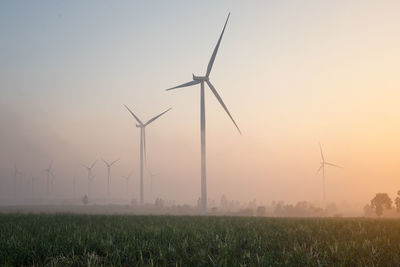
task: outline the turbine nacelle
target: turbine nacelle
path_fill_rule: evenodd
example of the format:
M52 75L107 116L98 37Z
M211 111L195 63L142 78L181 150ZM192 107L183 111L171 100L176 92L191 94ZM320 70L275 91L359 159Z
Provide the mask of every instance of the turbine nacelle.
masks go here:
M204 82L209 81L209 77L207 76L197 76L193 74L192 73L193 79L193 81L197 81Z

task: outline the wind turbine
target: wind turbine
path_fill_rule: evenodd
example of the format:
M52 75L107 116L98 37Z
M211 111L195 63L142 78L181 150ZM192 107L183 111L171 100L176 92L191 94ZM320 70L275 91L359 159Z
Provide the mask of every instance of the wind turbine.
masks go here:
M18 175L22 176L24 174L18 170L17 165L18 164L14 163L14 197L16 197L17 193L17 181Z
M52 168L53 160L51 160L51 161L48 168L43 170L43 171L47 173L46 184L47 196L49 195L50 191L50 176L53 175L52 172Z
M143 205L144 203L143 179L143 154L146 163L147 165L146 150L146 143L145 128L151 123L167 112L173 108L170 108L156 116L152 118L145 123L142 122L126 105L124 105L131 114L136 120L139 123L135 125L137 126L136 127L140 128L140 204Z
M103 161L105 164L107 168L107 193L109 198L110 194L110 190L111 178L111 169L112 165L119 161L119 159L116 160L110 163L106 161L103 158Z
M320 166L316 173L317 175L322 169L323 187L323 200L325 203L325 167L326 165L331 166L338 168L342 168L342 167L332 163L330 163L326 161L324 156L321 144L319 144L320 149L321 159Z
M91 175L91 172L97 161L98 160L94 161L90 167L83 164L81 165L86 168L88 173L87 180L88 178L88 197L90 197L91 193L91 181L94 176Z
M208 64L205 76L196 76L192 74L193 81L188 82L165 90L171 90L184 87L200 84L200 107L201 117L200 121L201 135L201 193L202 213L204 216L207 212L207 198L206 175L206 154L205 117L205 104L204 87L204 83L206 83L232 121L235 126L241 135L241 132L238 126L234 120L225 104L215 88L210 81L209 76L211 72L216 56L219 47L227 24L230 14L229 13L224 26L221 34Z

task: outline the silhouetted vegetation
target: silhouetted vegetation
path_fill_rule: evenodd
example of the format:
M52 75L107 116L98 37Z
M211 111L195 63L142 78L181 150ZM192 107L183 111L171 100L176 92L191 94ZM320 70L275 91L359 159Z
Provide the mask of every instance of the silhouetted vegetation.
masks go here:
M374 216L382 217L380 216L389 217L396 217L400 216L400 191L398 191L397 194L396 198L394 200L395 208L392 208L392 204L393 202L392 200L387 193L376 193L375 197L370 201L370 204L365 205L364 208L364 216L369 217L376 217Z
M390 208L391 210L392 201L389 196L385 193L377 193L375 197L371 200L371 208L375 210L377 215L380 216L382 215L383 211L384 208L389 210Z
M295 205L291 205L291 204L286 205L283 203L278 203L275 208L274 213L276 216L285 217L308 217L325 216L326 212L322 208L316 207L305 201L301 201L303 202L299 202Z
M98 216L76 215L0 215L0 265L5 266L28 266L32 265L67 266L192 266L351 266L398 266L400 262L400 221L392 220L321 218L316 219L310 218L296 219L278 218L168 216Z

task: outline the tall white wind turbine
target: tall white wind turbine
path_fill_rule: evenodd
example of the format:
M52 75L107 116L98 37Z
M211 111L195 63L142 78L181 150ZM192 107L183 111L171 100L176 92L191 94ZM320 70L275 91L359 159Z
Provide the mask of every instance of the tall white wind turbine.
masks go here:
M88 197L92 196L91 195L91 182L93 177L91 173L93 168L95 165L97 161L98 160L94 161L90 167L83 164L81 165L86 168L88 173L87 180L88 178Z
M51 161L48 168L43 170L47 174L46 181L46 190L47 196L49 196L50 190L50 184L51 180L50 182L51 177L50 177L52 174L52 168L53 160L51 160Z
M111 176L111 169L112 165L119 161L119 159L116 160L112 162L108 162L103 159L103 161L105 164L107 168L107 194L109 198L110 196L110 192Z
M144 192L143 187L144 189L143 180L143 158L144 156L144 160L147 164L146 153L146 141L145 128L151 123L167 112L173 108L170 108L156 116L152 118L145 123L142 122L126 105L124 105L126 108L131 114L135 119L137 122L136 127L140 128L140 204L143 205L144 203Z
M232 121L235 126L241 135L241 132L239 128L222 99L215 88L210 81L209 76L211 72L223 35L230 15L229 13L224 26L221 34L208 64L205 76L198 76L192 75L193 80L189 82L167 89L167 91L179 88L200 84L200 108L201 116L200 120L201 132L201 199L202 213L204 216L207 212L207 197L206 174L206 154L205 117L205 108L204 87L204 83L206 83Z
M325 167L326 165L338 168L342 168L342 167L332 163L327 162L325 159L322 148L321 144L319 144L320 150L321 159L320 166L316 173L317 174L321 171L322 171L323 185L322 183L323 202L325 203L326 198L325 183Z

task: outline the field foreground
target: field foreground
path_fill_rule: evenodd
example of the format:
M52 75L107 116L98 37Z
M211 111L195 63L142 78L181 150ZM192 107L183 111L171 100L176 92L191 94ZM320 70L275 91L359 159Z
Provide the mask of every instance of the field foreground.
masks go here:
M252 266L400 266L400 220L380 219L313 218L309 219L222 217L158 216L130 216L116 215L112 216L90 215L4 215L0 216L0 265L76 265L112 265L116 266L153 265L208 266L212 265L233 266L243 265Z

